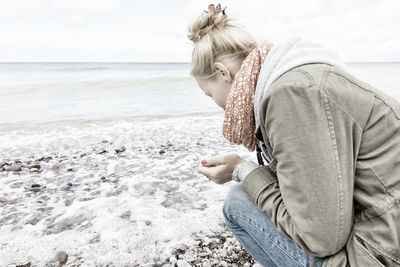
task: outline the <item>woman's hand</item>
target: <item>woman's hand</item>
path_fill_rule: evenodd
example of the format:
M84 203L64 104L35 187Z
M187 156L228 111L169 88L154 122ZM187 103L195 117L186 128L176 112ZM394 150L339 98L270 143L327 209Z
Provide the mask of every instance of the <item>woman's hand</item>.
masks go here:
M208 178L213 181L217 184L222 184L232 180L232 173L237 164L246 161L236 154L226 154L224 155L219 155L215 157L208 158L201 161L201 165L198 169L198 172L204 175Z

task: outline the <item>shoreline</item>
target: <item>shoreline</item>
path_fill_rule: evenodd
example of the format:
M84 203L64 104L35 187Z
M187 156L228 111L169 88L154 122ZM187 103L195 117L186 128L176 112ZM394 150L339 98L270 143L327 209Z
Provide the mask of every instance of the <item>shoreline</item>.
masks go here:
M198 254L207 252L203 241L213 238L214 233L224 234L222 207L225 196L234 181L218 186L196 171L201 158L219 154L237 153L247 159L255 159L256 155L239 146L231 144L221 136L220 131L222 116L199 117L195 116L144 122L118 121L104 125L68 126L24 132L12 131L1 137L0 144L0 206L3 211L0 220L0 265L31 263L36 266L44 266L50 263L59 250L68 254L67 266L77 264L123 266L127 265L152 266L160 260L169 265L171 256L176 256L176 260L183 260L171 250L185 244L190 248L197 248ZM208 248L212 253L196 259L202 264L206 258L214 258L214 248L224 255L222 241L213 247L212 240ZM219 259L230 265L235 259L218 255ZM196 238L205 239L196 245Z

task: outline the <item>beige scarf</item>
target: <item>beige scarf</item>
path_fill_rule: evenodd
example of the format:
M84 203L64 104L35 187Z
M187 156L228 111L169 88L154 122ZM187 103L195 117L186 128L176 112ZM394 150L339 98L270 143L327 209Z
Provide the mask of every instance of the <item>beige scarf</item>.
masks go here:
M250 151L254 151L257 144L257 139L255 135L254 104L254 97L258 76L262 65L273 44L267 41L261 41L248 55L243 62L238 72L235 76L233 84L228 96L225 108L225 116L223 126L223 136L231 142L238 144L242 144Z

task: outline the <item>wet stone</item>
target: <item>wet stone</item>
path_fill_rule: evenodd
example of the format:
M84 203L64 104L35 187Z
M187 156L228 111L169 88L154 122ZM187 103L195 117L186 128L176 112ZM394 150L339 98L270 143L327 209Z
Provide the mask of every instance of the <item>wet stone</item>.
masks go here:
M38 163L33 163L35 164L30 164L29 167L30 169L34 168L39 169L41 168L41 165Z
M10 166L8 166L4 169L6 169L6 171L11 171L16 172L21 171L22 167L22 165L18 163L14 164Z

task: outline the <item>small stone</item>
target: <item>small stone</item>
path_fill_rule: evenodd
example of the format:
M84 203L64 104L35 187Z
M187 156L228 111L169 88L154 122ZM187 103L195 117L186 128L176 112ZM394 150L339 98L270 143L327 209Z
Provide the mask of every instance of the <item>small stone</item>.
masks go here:
M250 267L251 265L251 264L247 262L242 266L245 267Z
M177 260L175 256L171 256L169 259L169 262L173 264L174 264L178 261Z
M3 166L10 165L6 162L0 162L0 168L5 167Z
M41 168L41 165L38 163L33 163L35 164L30 164L29 167L30 169L34 168L39 169Z
M202 257L206 257L210 254L207 252L201 252L197 254L199 255L197 256Z
M58 163L54 163L52 167L54 169L59 169L60 168L60 164Z
M103 149L99 152L97 153L99 154L103 154L107 153L107 150Z
M255 263L251 266L254 267L262 267L262 265L258 263Z
M222 260L220 261L220 265L222 265L224 267L228 267L228 265L226 261Z
M145 223L147 226L151 225L153 223L149 220L146 220Z
M227 257L227 252L225 248L223 248L220 253L220 256L223 257Z
M30 168L30 172L37 172L35 173L39 172L39 169L38 168Z
M67 262L68 258L68 254L67 253L63 251L59 251L56 255L56 259L59 263L61 267L63 265Z
M6 171L15 171L13 172L21 171L22 167L22 165L17 163L18 164L14 164L10 166L6 167Z
M73 171L73 168L72 167L68 167L67 170L67 171L71 172L69 171Z
M202 264L203 267L211 267L211 263L207 260L205 260Z
M227 250L227 255L230 256L231 256L233 251L233 247L231 246L229 246Z
M39 192L41 190L41 186L38 184L32 184L30 190L31 191L35 192Z
M123 145L122 147L115 149L115 151L117 154L120 153L124 152L126 149L125 145L124 147Z
M165 150L161 149L159 152L159 154L164 154L165 152Z
M176 265L177 263L177 267L191 267L191 266L187 261L180 259L178 261L177 259Z

